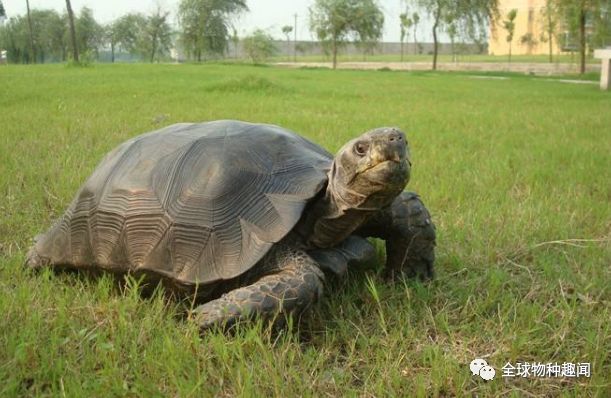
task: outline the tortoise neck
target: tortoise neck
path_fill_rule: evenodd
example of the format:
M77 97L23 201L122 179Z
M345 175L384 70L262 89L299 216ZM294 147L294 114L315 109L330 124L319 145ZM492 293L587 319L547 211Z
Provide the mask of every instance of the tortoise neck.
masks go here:
M315 202L306 222L307 230L306 234L307 238L307 245L311 247L326 248L336 246L349 236L369 218L373 214L379 209L360 208L356 208L349 205L345 198L341 197L331 184L325 189L325 194Z

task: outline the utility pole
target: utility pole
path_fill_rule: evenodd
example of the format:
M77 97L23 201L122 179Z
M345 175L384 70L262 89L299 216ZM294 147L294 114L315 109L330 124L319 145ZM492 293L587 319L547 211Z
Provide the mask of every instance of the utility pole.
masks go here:
M297 48L297 20L298 16L296 12L294 15L294 62L296 62Z

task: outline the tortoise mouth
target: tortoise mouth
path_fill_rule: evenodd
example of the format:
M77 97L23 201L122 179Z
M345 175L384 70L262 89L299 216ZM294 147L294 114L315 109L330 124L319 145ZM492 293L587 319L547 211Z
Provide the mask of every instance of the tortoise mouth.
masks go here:
M363 173L372 171L377 172L379 171L389 173L399 173L403 174L407 171L408 163L406 159L400 160L391 159L380 162L365 169Z

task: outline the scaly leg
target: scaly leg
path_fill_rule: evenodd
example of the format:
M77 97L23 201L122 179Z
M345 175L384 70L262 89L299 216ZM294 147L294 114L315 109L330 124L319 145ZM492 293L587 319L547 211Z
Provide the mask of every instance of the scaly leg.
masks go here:
M194 310L195 318L202 331L216 326L227 327L231 326L237 322L259 316L266 320L280 320L290 314L299 314L313 304L322 294L324 275L312 258L302 251L287 249L277 249L278 253L273 253L262 261L276 264L263 264L265 268L278 269L275 273L263 276L253 284L230 291L219 298L199 306Z
M386 267L385 276L392 279L399 276L416 277L423 279L431 279L434 275L434 255L436 235L435 228L428 211L417 194L409 192L403 192L389 207L384 209L374 216L362 227L355 234L362 236L371 236L386 239Z

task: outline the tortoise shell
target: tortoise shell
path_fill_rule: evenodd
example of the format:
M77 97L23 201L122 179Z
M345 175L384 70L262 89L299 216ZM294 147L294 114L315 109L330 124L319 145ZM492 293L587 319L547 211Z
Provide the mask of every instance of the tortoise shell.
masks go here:
M207 283L234 278L250 269L280 240L291 231L299 220L307 203L326 185L332 155L317 145L288 130L275 126L232 121L216 121L197 124L177 124L133 138L114 149L104 158L81 188L63 216L49 231L38 237L35 248L37 253L50 264L79 268L97 268L118 272L139 271L151 272L183 284Z

